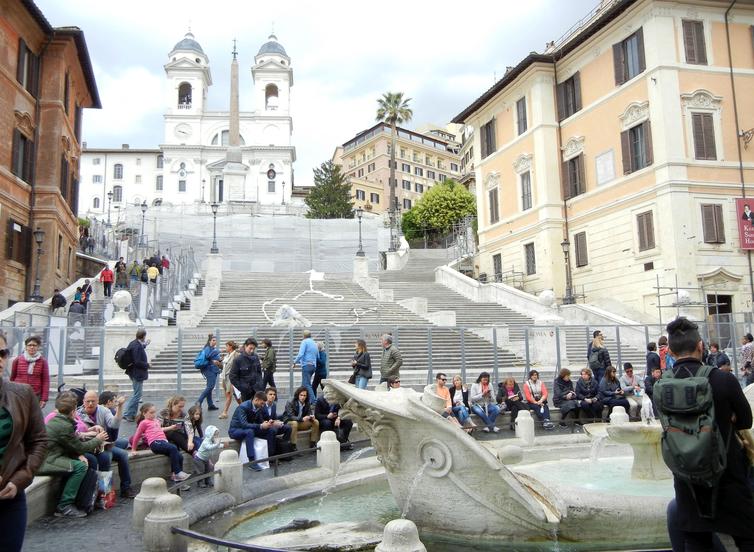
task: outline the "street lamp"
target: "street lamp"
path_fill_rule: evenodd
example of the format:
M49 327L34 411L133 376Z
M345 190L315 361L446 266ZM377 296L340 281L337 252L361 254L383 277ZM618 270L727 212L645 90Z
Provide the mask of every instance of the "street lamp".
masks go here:
M201 203L204 203L204 191L205 187L206 179L202 179L201 198Z
M35 281L33 291L29 299L30 302L34 302L41 303L43 300L40 289L41 285L40 280L40 261L42 252L42 244L46 233L39 227L32 233L37 244L37 257L35 275Z
M144 239L143 240L144 235L145 217L146 212L148 208L148 206L145 199L141 205L142 217L142 221L140 237L139 244L141 247L145 246Z
M218 209L218 205L215 201L211 204L211 208L213 215L213 243L209 253L214 254L218 254L219 252L216 239L216 217Z
M285 181L282 181L282 205L285 205Z
M108 201L107 222L107 227L111 226L111 220L110 211L113 195L114 195L112 190L107 193Z
M362 245L362 223L363 211L362 207L358 207L355 212L358 219L359 229L359 245L358 250L356 254L357 257L364 257L365 255Z
M571 271L570 256L569 254L570 250L570 243L566 237L561 243L565 261L566 269L566 285L565 296L563 299L563 304L575 304L575 299L573 295Z

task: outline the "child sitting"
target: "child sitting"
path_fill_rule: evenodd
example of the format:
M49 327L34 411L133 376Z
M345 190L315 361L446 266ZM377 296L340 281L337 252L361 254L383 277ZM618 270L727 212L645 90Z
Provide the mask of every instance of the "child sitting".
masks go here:
M188 416L187 433L193 444L193 450L198 451L204 437L204 432L202 428L203 416L201 405L197 404L188 409Z
M171 480L179 482L189 478L189 474L183 471L183 459L181 454L177 447L168 441L164 431L156 417L157 413L155 406L150 403L144 403L141 407L136 420L138 427L132 439L132 447L134 451L136 450L143 435L144 436L150 449L154 454L162 454L170 458L171 466ZM132 451L131 455L132 457L136 454Z
M215 451L222 449L224 445L220 442L219 429L213 425L209 425L200 446L195 451L193 455L194 467L194 473L197 475L211 473L214 469L213 455ZM212 479L209 477L199 481L197 487L214 487Z

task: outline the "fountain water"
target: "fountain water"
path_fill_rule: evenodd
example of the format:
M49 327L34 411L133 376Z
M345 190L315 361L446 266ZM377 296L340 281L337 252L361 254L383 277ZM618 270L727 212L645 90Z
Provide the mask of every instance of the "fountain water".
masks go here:
M435 461L432 459L428 459L420 467L411 483L406 501L402 510L401 517L402 519L406 519L407 515L408 515L412 499L420 481L424 473L428 466L432 464Z
M322 495L319 500L317 508L318 515L324 501L336 486L340 475L345 471L346 466L355 461L363 455L375 449L372 447L366 447L351 453L347 459L340 466L328 484L322 491Z

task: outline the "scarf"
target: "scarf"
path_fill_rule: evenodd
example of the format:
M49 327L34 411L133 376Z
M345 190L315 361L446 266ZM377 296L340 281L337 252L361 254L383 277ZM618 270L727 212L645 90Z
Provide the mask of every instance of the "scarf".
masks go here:
M36 361L41 358L41 353L37 352L34 356L29 355L27 351L23 351L23 355L28 364L27 369L27 374L33 374Z
M542 387L541 389L542 384L540 380L533 382L530 380L528 380L527 383L532 394L535 400L539 400L542 396Z

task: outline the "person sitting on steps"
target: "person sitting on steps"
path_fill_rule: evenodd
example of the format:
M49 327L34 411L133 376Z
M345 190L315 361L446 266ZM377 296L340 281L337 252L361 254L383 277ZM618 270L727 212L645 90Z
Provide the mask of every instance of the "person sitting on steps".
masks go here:
M524 396L529 408L539 420L543 422L543 427L548 430L554 429L554 425L550 420L550 414L547 402L548 392L545 384L539 380L539 374L537 370L531 370L529 373L529 378L524 385Z
M295 390L293 399L286 404L283 421L291 427L291 433L290 440L295 450L297 442L297 435L299 430L311 430L310 439L310 447L315 447L318 440L320 431L319 422L313 414L308 392L307 387L301 386Z
M622 406L628 414L630 407L629 403L624 396L624 393L616 376L616 368L610 365L605 372L605 376L599 384L599 394L600 402L609 408L608 417L612 412L613 408L617 406Z

